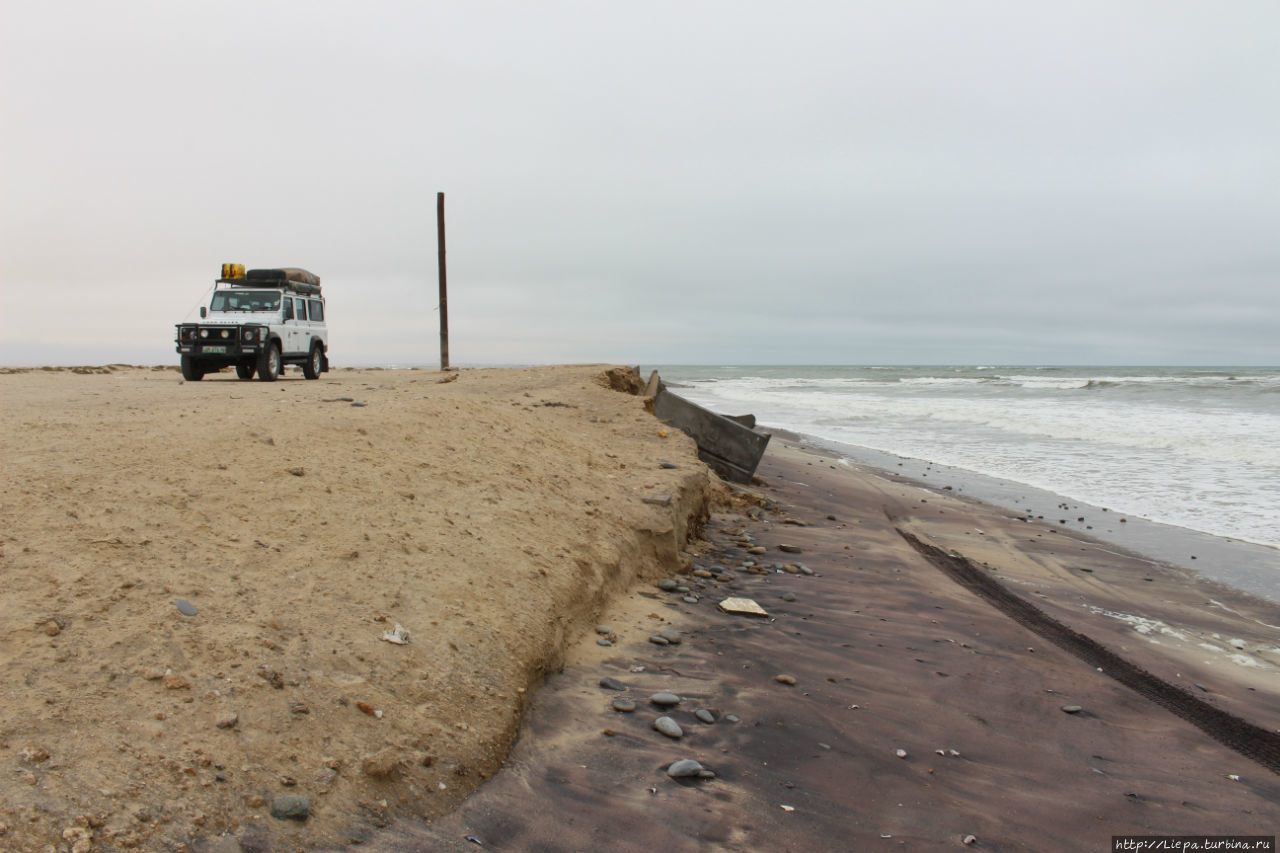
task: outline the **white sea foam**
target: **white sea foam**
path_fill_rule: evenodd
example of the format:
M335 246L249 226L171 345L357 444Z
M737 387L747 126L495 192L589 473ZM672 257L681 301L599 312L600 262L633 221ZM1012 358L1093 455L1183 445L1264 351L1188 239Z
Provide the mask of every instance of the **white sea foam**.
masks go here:
M760 422L827 439L953 466L1044 489L1071 498L1203 532L1280 547L1280 414L1280 372L1273 368L1172 369L1168 368L1117 369L984 367L880 368L782 367L663 369L663 375L689 385L682 393L718 412L754 412Z

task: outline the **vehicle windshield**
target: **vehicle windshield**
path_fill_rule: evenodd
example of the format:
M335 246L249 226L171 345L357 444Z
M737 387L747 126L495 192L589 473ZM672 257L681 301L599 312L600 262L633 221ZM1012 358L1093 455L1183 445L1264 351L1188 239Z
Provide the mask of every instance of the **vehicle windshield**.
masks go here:
M236 290L218 290L213 293L210 310L216 312L225 312L236 311L243 312L266 311L279 311L281 295L276 291L264 291Z

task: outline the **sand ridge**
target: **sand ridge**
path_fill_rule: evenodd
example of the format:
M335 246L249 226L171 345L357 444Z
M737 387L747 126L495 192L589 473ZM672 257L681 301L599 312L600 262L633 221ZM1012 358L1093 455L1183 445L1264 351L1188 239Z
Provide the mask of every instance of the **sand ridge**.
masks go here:
M0 577L0 752L2 845L33 850L50 843L81 849L177 846L223 833L312 848L358 840L397 816L443 814L500 766L516 730L530 685L562 662L566 643L587 631L603 605L638 581L680 569L684 544L707 514L717 486L685 435L661 428L639 398L611 388L605 366L464 371L451 383L434 371L334 371L311 383L292 370L277 383L241 382L223 374L184 384L173 370L117 367L103 372L33 371L0 375ZM312 811L305 823L269 817L277 796L306 795ZM404 646L381 639L399 623L410 635Z

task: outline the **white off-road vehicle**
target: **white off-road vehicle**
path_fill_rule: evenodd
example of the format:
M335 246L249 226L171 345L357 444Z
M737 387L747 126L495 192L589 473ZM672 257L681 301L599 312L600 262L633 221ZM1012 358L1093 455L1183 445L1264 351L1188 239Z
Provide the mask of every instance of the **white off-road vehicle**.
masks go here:
M200 309L201 322L178 324L176 342L183 378L192 382L232 365L241 380L256 378L268 382L276 380L287 363L301 365L305 378L313 381L329 369L325 305L318 277L299 268L245 269L241 264L223 264L222 275L216 282L209 305Z

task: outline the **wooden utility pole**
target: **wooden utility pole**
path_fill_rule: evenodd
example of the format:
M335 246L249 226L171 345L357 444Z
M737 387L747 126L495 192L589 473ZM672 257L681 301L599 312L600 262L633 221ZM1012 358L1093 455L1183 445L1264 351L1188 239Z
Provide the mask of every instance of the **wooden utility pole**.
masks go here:
M439 303L440 325L440 347L441 371L449 370L449 349L447 305L446 246L445 241L444 192L437 192L437 201L438 262L439 266Z

